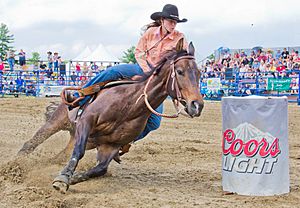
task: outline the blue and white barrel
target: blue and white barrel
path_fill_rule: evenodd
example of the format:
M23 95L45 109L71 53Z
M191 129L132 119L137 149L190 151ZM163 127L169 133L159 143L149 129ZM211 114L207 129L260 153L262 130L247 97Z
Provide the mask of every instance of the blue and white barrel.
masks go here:
M289 179L288 136L288 102L287 97L271 97L250 96L246 97L224 97L222 100L222 157L222 181L223 191L236 193L241 195L268 196L288 193L290 184Z

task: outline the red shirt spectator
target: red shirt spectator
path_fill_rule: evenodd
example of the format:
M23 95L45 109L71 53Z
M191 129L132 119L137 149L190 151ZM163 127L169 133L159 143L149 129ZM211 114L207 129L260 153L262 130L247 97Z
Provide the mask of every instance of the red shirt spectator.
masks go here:
M286 67L284 65L280 64L277 68L276 66L276 71L281 72L286 70Z
M3 73L4 68L4 64L0 59L0 71L2 71Z
M81 71L81 67L79 63L77 61L75 68L75 69L77 73L78 76L78 73L82 72Z

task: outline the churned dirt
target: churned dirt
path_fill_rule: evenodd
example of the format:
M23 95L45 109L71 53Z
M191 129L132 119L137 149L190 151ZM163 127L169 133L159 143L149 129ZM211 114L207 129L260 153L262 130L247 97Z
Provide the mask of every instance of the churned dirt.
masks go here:
M134 144L129 153L122 157L122 163L118 164L113 161L110 166L108 173L103 177L85 182L72 186L66 194L62 194L52 189L52 181L66 163L52 160L64 147L68 140L68 132L59 132L37 148L31 155L21 158L16 157L17 152L44 122L45 107L56 98L0 98L1 109L0 114L0 150L1 154L0 167L0 207L29 208L69 208L82 207L86 208L113 207L166 207L218 207L273 207L300 207L300 107L294 104L289 104L289 131L291 192L285 195L269 197L256 197L232 195L226 195L222 192L221 179L221 104L217 102L206 102L204 112L200 118L190 119L183 117L176 119L164 119L159 130L150 134L147 138ZM95 165L95 150L87 152L77 168L82 171ZM167 112L173 111L171 104L167 101L165 106Z

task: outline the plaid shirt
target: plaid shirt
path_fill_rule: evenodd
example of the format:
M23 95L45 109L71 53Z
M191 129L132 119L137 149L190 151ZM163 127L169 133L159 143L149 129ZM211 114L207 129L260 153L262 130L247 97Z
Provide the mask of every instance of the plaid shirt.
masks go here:
M161 59L163 54L168 51L174 50L178 41L182 38L184 38L184 49L187 49L188 45L184 37L183 33L180 32L175 30L164 38L161 31L162 31L162 27L161 26L157 27L152 27L147 30L143 35L139 41L137 45L135 53L135 57L138 63L145 73L146 72L151 70L147 64L146 59L154 68Z

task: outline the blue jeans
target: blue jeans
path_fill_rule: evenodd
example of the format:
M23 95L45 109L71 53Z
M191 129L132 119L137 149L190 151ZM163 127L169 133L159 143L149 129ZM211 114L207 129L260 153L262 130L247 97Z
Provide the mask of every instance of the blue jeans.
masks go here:
M10 69L10 71L13 71L14 70L14 66L15 60L14 58L8 58L8 61L7 59Z
M58 67L59 69L58 62L59 61L55 61L54 64L54 72L58 72Z
M121 64L109 68L100 72L99 74L83 86L83 88L85 88L97 83L111 80L115 80L129 78L133 77L135 75L143 75L143 71L139 65L135 64ZM151 114L143 131L134 141L135 141L139 140L143 138L151 131L158 129L160 125L161 121L161 117L154 114ZM163 104L161 104L156 110L157 112L162 113L163 111ZM82 105L90 98L90 96L86 96L86 98L82 100L79 104ZM79 95L80 94L74 95L79 97Z
M53 68L53 62L48 62L48 68L51 69Z

